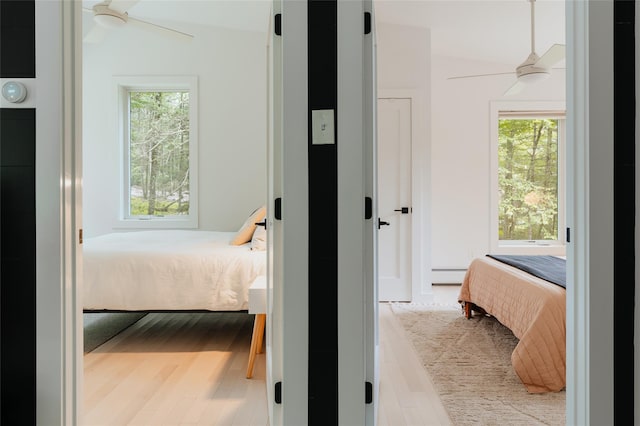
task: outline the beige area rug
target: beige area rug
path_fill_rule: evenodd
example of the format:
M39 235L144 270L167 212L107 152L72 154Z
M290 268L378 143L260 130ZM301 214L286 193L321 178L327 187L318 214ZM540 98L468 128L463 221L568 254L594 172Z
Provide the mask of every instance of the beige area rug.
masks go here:
M472 319L465 319L461 308L394 303L391 307L413 344L426 370L430 376L454 425L527 425L565 425L565 392L534 394L528 393L512 368L510 356L518 341L512 332L492 317L475 315Z

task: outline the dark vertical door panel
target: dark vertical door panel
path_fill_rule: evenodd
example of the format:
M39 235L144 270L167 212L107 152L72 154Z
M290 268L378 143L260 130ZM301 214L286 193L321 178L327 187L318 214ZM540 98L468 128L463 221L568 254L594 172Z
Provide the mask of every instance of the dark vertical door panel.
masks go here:
M337 133L337 18L337 0L308 0L308 99L309 105L308 118L309 234L309 384L308 425L338 425L338 288L337 269L338 265L337 240L337 139L334 144L313 145L312 140L312 110L334 110L334 140Z
M35 109L0 109L0 266L0 419L2 425L35 425L36 407L36 303L36 275L35 176Z
M0 27L1 31L0 44L0 78L35 78L35 0L0 0Z
M0 110L0 342L0 424L5 425L36 425L36 308L35 303L36 279L35 242L35 109L6 109ZM35 0L0 0L0 78L35 78Z
M635 61L635 2L626 0L615 0L614 5L614 170L614 399L614 424L623 424L634 417L634 345L633 341L635 286L635 173L635 144L636 110L635 87L636 72Z

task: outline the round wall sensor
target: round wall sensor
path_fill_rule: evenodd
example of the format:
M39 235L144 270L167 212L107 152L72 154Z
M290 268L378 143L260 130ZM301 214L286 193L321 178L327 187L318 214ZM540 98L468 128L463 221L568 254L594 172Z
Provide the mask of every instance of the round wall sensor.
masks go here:
M13 103L17 103L21 102L26 98L27 94L27 90L25 86L19 82L12 81L5 83L2 87L2 96L9 102Z

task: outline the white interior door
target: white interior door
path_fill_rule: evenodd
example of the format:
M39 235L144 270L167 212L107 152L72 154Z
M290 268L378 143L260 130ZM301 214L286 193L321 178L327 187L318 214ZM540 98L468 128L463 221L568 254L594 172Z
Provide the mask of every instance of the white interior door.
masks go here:
M282 316L281 307L274 305L274 293L275 282L282 279L282 226L276 222L275 217L276 198L282 196L282 166L281 161L282 143L282 129L280 125L280 120L276 119L281 110L282 70L279 66L281 58L282 48L281 40L274 33L274 19L276 13L281 13L280 3L275 1L271 5L268 33L267 52L268 109L267 130L267 207L267 296L266 337L265 341L266 349L266 380L268 411L270 422L281 421L281 412L275 402L275 383L281 379L282 371L280 367L282 358L282 334L279 330L281 326Z
M411 218L412 212L411 189L411 98L378 98L377 128L378 132L378 266L379 301L411 301L411 256Z
M268 229L267 324L267 387L270 425L304 425L308 419L308 370L309 338L308 303L309 256L306 241L309 227L308 172L307 144L302 142L308 138L307 113L307 3L295 0L273 0L268 56L269 66L269 91L268 206ZM281 36L275 34L277 15L288 17L281 21Z

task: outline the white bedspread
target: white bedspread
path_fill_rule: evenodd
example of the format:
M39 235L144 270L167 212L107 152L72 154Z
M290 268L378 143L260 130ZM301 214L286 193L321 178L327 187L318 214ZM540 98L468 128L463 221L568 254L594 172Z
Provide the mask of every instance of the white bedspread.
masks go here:
M194 310L235 311L248 309L248 289L255 278L266 273L266 251L250 251L250 243L236 247L229 244L235 232L217 232L190 230L155 230L148 231L117 233L86 239L83 243L83 272L84 310Z

